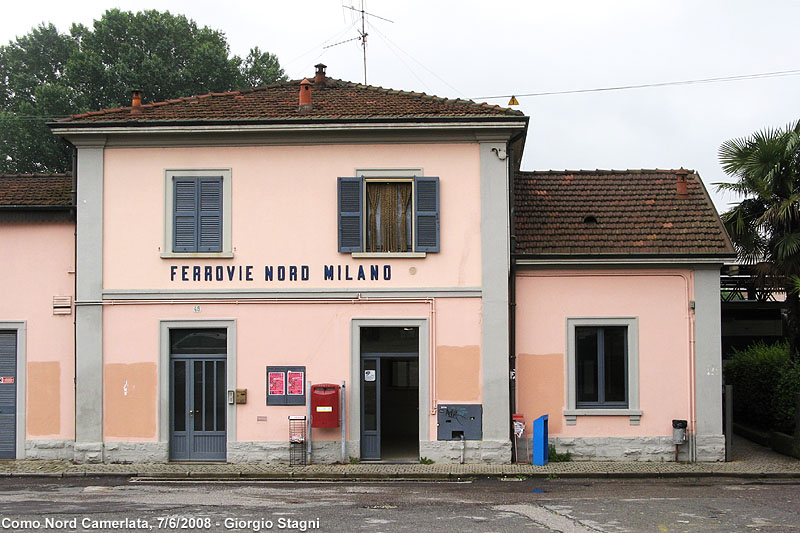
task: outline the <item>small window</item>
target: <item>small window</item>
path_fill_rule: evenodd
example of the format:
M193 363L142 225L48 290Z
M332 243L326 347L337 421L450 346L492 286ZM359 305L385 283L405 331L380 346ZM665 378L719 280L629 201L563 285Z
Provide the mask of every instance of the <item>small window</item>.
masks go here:
M438 252L440 247L439 222L439 181L437 177L419 177L398 178L393 176L389 178L360 176L351 178L338 178L338 248L340 252L395 253Z
M627 407L627 326L608 326L604 327L575 327L576 385L576 407L581 408L604 407Z
M222 195L222 177L216 177L202 178L198 177L175 177L174 182L174 231L173 252L222 252L222 218L223 214Z
M231 171L226 169L217 170L166 170L165 175L165 213L164 244L161 254L162 258L177 257L185 257L188 253L195 257L232 257L231 230Z

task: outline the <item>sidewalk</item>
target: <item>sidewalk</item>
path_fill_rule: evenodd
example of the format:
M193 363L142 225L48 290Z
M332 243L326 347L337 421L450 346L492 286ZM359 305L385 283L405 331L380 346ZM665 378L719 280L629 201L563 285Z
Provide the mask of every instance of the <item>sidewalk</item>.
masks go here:
M650 477L691 477L800 478L800 460L779 454L739 437L734 438L733 461L725 463L623 462L573 462L553 463L543 466L522 465L450 464L393 464L365 463L342 465L313 465L298 467L258 463L228 464L149 463L141 464L73 464L67 461L16 461L0 462L0 477L9 476L75 477L90 476L117 476L172 479L285 479L290 480L313 479L452 479L472 477L487 477L523 476L543 478Z

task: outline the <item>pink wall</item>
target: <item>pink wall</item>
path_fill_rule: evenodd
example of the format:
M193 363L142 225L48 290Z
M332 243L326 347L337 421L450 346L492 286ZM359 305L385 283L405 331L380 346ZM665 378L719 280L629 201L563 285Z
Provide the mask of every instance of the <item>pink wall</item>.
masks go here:
M480 286L480 187L478 143L424 144L294 146L105 149L104 165L104 283L106 289L167 289L171 290L248 288L253 289L371 287L443 287ZM426 176L440 176L441 252L429 254L426 259L354 259L337 251L337 177L353 176L356 168L417 168L422 167ZM233 259L163 259L159 257L163 243L165 208L165 169L200 169L205 168L231 168ZM255 281L170 282L170 265L218 265L255 266ZM392 281L323 281L322 265L348 265L355 270L359 265L392 264ZM311 281L264 281L264 265L310 265Z
M306 365L308 379L315 383L346 381L351 388L351 324L353 318L402 317L428 319L432 324L431 343L438 346L433 358L441 351L450 353L439 377L439 386L449 391L470 391L479 384L479 376L465 376L453 371L453 357L461 356L480 361L480 353L473 355L470 345L479 346L481 301L476 298L438 298L433 306L430 301L387 303L273 303L228 304L202 303L202 313L194 313L192 303L141 305L109 305L104 308L104 335L103 339L105 378L104 405L104 428L106 441L158 441L158 401L157 389L159 350L159 320L206 320L235 318L237 322L237 387L248 389L247 404L237 406L237 441L281 441L287 438L287 416L306 414L306 406L266 406L266 365ZM314 430L316 440L338 440L341 432L337 430ZM431 415L430 438L435 439L435 416ZM447 401L461 401L470 399L457 393ZM348 416L359 415L354 404Z
M636 270L536 271L519 273L517 280L517 412L524 414L528 423L542 414L549 414L549 429L552 436L568 437L653 436L671 434L671 419L690 419L690 327L689 296L693 290L691 271L640 269ZM638 317L640 408L643 412L640 426L631 425L628 416L578 416L576 426L566 426L563 414L566 404L566 321L567 317Z
M74 340L73 327L74 315L53 315L53 296L72 296L74 292L74 225L70 223L4 223L0 235L0 248L5 258L0 267L0 321L27 321L27 358L26 439L74 439Z

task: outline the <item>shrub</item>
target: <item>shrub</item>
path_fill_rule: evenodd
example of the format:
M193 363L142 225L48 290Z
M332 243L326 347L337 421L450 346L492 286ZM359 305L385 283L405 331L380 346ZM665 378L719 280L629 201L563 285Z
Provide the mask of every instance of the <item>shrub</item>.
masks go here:
M784 342L771 345L759 342L744 350L735 352L732 359L725 367L726 383L733 385L734 407L734 417L739 422L765 429L773 429L776 419L776 406L782 402L777 401L778 385L782 379L790 374L791 365L788 354L788 343ZM786 407L778 410L785 414ZM780 415L782 421L785 415Z
M774 429L787 434L792 435L795 430L795 425L796 395L800 393L800 364L794 363L789 363L784 370L776 386L773 414Z

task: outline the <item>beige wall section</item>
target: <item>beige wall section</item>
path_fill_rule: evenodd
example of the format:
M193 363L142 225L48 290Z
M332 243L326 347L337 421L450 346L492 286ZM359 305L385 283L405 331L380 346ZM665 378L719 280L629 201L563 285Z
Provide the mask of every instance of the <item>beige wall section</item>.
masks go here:
M436 351L437 364L436 379L436 389L439 403L468 402L479 402L481 397L480 380L481 359L479 346L437 346Z
M432 287L477 287L481 285L481 223L479 159L478 143L431 144L302 146L199 147L185 148L106 148L104 166L103 284L105 290L158 289L170 290L370 288L381 289ZM354 176L356 168L422 168L426 176L440 177L441 251L422 258L354 258L337 250L337 177ZM230 169L232 193L232 259L161 258L165 220L165 171L169 169ZM254 266L252 281L181 281L180 274L172 282L170 266ZM265 281L264 266L309 266L309 281ZM374 265L391 264L391 281L356 280L358 267ZM323 265L349 266L352 280L324 280Z
M526 423L543 414L549 414L550 435L556 437L618 437L663 436L672 434L671 419L691 419L690 396L691 320L689 299L692 292L692 276L689 270L655 269L609 269L520 272L517 279L516 345L518 358L517 377L517 411L525 415ZM575 425L567 425L564 411L567 404L566 384L567 319L581 317L602 322L603 318L634 317L638 324L638 379L640 424L632 424L628 414L597 415L579 414Z
M40 437L60 434L60 419L61 373L60 362L28 362L27 367L27 431L28 435Z
M74 225L68 222L34 223L4 222L0 231L0 246L4 259L0 264L0 321L26 321L26 356L29 375L34 381L28 383L25 400L27 413L26 438L65 440L73 440L75 435L74 356L74 315L53 315L53 296L74 296ZM37 385L43 381L50 383L48 391Z
M551 354L532 354L522 353L517 355L517 390L518 414L524 415L529 432L532 431L532 421L545 414L549 414L548 427L550 432L556 434L561 432L563 419L560 415L565 406L564 369L564 355L559 353Z
M156 363L134 363L132 364L106 364L104 371L104 432L106 437L112 440L122 437L129 438L153 438L157 435L156 412L156 405L158 393L157 386L158 380Z

